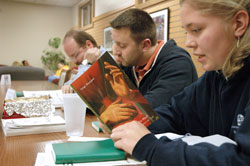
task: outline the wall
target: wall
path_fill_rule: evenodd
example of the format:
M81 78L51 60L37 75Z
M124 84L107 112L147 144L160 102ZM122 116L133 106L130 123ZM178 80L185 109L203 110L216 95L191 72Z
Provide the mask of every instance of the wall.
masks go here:
M197 58L192 55L192 49L190 49L185 46L186 36L184 29L182 28L180 14L180 9L179 0L164 0L166 1L159 0L155 0L154 1L159 2L152 5L150 5L150 2L148 5L144 5L138 6L145 10L149 13L167 8L170 10L169 15L169 39L174 39L180 47L184 48L190 53L197 70L198 74L198 76L201 76L204 72L204 70L202 69L200 64L198 63ZM153 3L154 3L152 0L150 1Z
M201 67L201 65L197 62L197 58L193 56L192 55L192 50L187 48L186 49L185 43L186 37L184 29L182 28L179 10L180 9L179 0L151 0L146 3L147 4L139 5L133 5L129 4L125 5L121 8L114 9L110 11L95 17L93 20L93 27L94 28L85 30L92 35L96 40L99 45L103 45L104 32L103 34L104 28L105 28L109 26L109 22L124 10L134 7L140 8L150 13L161 10L167 8L169 9L169 39L175 39L175 40L179 46L184 48L190 53L197 70L199 76L201 76L204 72L204 71ZM75 11L75 18L78 18L77 11ZM77 21L75 21L75 25L77 25Z
M135 0L107 0L94 0L95 2L95 11L94 13L95 17L99 16L108 12L113 11L118 9L127 8L125 7L133 5ZM86 1L84 0L81 1L73 7L73 18L74 26L78 26L78 5Z
M95 0L95 17L100 16L100 15L105 13L111 11L122 8L128 6L132 5L134 4L134 0L107 0L109 1L105 0Z
M48 47L48 40L52 37L59 37L63 38L66 31L74 25L72 19L73 17L72 8L60 7L54 7L42 5L35 5L19 3L1 2L0 0L0 64L4 64L11 65L14 60L22 61L24 59L28 60L32 66L43 67L40 58L44 49ZM61 51L63 49L60 47Z

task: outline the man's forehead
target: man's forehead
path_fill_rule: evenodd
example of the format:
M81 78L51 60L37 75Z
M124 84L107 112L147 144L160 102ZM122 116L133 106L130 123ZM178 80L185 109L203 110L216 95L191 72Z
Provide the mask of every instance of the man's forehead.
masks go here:
M122 44L125 44L129 42L132 42L133 39L132 39L130 30L128 29L118 29L117 31L113 31L112 35L112 39L115 40L113 41L117 43L118 42Z
M79 48L79 46L73 38L68 38L70 39L66 39L64 43L64 46L75 49L75 48Z

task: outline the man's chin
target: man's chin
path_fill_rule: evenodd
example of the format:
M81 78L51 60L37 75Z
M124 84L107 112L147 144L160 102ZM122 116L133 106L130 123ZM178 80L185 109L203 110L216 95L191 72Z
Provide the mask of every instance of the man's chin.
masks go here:
M121 67L123 67L122 63L120 61L116 61L117 64Z
M117 64L122 68L124 67L128 67L128 66L121 63Z

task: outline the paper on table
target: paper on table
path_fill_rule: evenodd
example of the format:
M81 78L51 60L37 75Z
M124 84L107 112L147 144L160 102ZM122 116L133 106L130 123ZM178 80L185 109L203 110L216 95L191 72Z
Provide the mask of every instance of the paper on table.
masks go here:
M40 153L37 153L36 161L35 162L35 166L63 166L63 164L54 165L56 164L53 162L52 155L51 155L48 153L44 153L38 152Z
M2 119L2 128L5 136L28 135L29 134L51 133L54 132L61 132L65 131L65 122L63 118L59 115L56 116L48 117L24 118L16 119Z
M17 96L16 95L16 91L13 89L8 89L6 93L5 100L11 99L15 99Z
M37 97L43 95L50 95L52 99L52 101L55 107L63 107L63 94L61 90L51 90L49 91L23 91L24 95L24 97Z
M179 135L174 133L170 133L171 132L167 133L157 134L155 136L159 139L160 137L165 136L172 140L176 140L180 139L185 142L189 145L193 145L201 143L208 143L218 147L225 143L227 143L237 145L237 143L236 142L232 140L227 137L220 135L217 134L204 137L188 134L183 135Z
M165 136L172 140L179 139L179 138L183 138L184 136L185 135L181 135L173 133L168 132L166 133L157 134L155 135L159 140L160 137Z
M88 141L100 141L105 140L110 138L100 137L83 137L73 136L69 138L68 140L69 142L73 142Z
M9 119L3 120L3 125L8 128L19 128L32 127L41 126L52 125L56 125L65 124L65 120L62 117L58 116L54 116L50 117L41 117L27 118Z

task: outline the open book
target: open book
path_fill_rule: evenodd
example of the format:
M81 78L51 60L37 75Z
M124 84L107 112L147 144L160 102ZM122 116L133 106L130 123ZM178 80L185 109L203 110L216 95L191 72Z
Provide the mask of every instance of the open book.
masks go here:
M128 77L124 72L117 64L109 53L105 52L90 68L71 84L73 88L83 100L91 110L99 119L109 130L120 125L133 120L139 121L146 126L150 125L154 121L159 118L147 101L139 91L136 86L132 83Z

